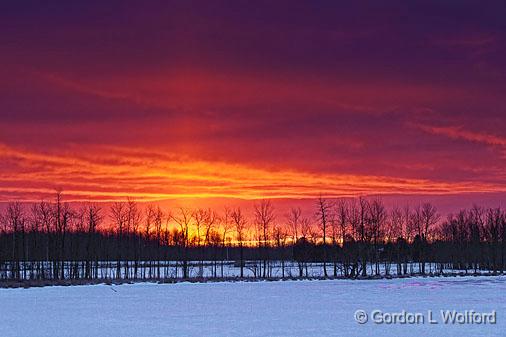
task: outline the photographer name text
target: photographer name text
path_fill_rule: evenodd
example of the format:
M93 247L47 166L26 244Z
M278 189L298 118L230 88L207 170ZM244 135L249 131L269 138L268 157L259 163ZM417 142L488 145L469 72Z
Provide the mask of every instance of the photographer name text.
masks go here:
M375 324L450 324L496 324L497 316L495 309L489 312L481 312L473 310L466 310L462 311L456 310L440 310L438 311L428 310L424 312L412 312L404 310L395 312L391 312L380 310L373 310L369 312L362 310L357 310L354 315L355 321L360 324L364 324L369 322Z

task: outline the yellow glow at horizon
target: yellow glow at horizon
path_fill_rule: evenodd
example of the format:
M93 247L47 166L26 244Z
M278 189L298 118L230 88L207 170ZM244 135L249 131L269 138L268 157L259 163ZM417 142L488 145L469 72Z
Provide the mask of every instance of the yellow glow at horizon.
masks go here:
M488 183L451 182L440 182L422 179L410 179L380 176L343 174L325 174L287 169L274 170L224 162L210 162L183 156L150 150L136 150L114 147L107 147L83 149L80 153L39 153L20 150L0 144L0 159L13 161L22 169L14 171L0 171L0 177L5 183L0 188L0 192L31 195L34 200L40 199L38 195L52 194L55 188L61 188L69 198L77 201L88 200L113 201L122 200L128 196L141 201L154 201L168 199L236 198L249 200L264 198L314 198L321 193L329 197L354 196L368 194L446 194L476 192L491 192L506 191L506 185L501 185Z

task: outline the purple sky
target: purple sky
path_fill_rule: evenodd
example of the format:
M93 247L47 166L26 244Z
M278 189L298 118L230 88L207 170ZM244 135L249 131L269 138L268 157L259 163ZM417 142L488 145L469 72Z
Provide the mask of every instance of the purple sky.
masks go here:
M485 201L487 192L498 200L506 195L506 3L491 1L356 2L352 5L334 1L179 1L90 1L78 3L67 1L1 3L0 8L0 172L0 200L31 200L47 196L55 188L62 188L73 199L117 200L129 195L149 200L188 197L287 198L312 198L320 192L333 196L367 194L467 194L478 191Z

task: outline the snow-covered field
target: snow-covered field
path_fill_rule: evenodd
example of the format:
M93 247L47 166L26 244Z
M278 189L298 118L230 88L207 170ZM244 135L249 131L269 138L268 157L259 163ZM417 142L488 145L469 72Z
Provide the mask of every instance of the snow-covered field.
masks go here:
M97 337L186 336L460 336L504 336L506 332L506 277L421 278L382 280L277 281L272 282L202 283L154 284L144 283L129 285L109 286L105 285L19 289L0 289L0 337L75 336ZM421 313L427 318L428 310L432 310L434 319L438 320L440 324L377 324L370 322L359 325L354 318L354 312L362 308L370 317L372 310L380 310L384 313L400 312ZM443 324L439 312L444 309L463 311L489 312L496 310L496 324Z

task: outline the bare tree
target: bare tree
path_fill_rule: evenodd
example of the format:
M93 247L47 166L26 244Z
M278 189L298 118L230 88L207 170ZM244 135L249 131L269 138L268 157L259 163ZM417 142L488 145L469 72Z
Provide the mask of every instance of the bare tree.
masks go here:
M403 229L404 222L403 221L403 212L399 207L395 206L390 213L390 226L387 227L386 232L386 239L389 244L395 244L395 251L397 271L397 275L402 275L402 268L401 253L401 240L404 240L403 235L404 230ZM391 254L389 260L393 260ZM386 271L390 271L387 268Z
M484 233L484 209L474 204L469 214L470 218L468 223L470 236L470 246L471 254L470 258L475 275L480 267L480 257L483 255L482 250L482 241Z
M164 221L165 214L158 205L155 209L154 214L153 221L154 219L155 238L156 244L155 242L156 248L155 256L156 258L156 277L161 279L161 271L160 267L161 261L161 254L162 232L162 228Z
M436 207L430 203L424 203L422 207L421 214L422 229L421 233L422 243L422 250L421 254L422 262L422 274L425 274L426 266L426 251L428 247L428 240L430 240L435 226L440 220L440 216L438 212Z
M127 205L122 202L115 202L111 207L111 212L110 216L112 221L116 228L116 245L117 243L116 252L116 277L121 279L121 267L122 255L121 255L123 248L122 243L124 231L125 227L128 222L128 212Z
M368 200L362 197L358 198L358 224L357 228L358 240L358 247L361 264L360 270L363 277L367 276L367 265L369 248L369 244L371 236L371 233L369 229L369 223L368 218L370 205Z
M357 277L361 274L360 266L361 246L360 239L362 232L363 227L361 226L362 222L362 207L359 207L358 203L356 199L353 199L348 202L348 219L349 235L345 236L345 241L343 245L346 251L350 258L350 268L349 277Z
M342 248L344 248L344 244L346 240L348 233L348 226L349 214L348 205L345 199L339 199L335 206L335 217L336 217L335 221L338 231L339 240ZM345 277L347 277L349 273L349 256L347 256L345 251L346 250L342 249L343 253L342 269Z
M294 248L294 252L293 254L296 258L298 264L299 272L299 276L302 278L304 271L307 278L309 276L308 267L308 263L310 259L311 255L311 248L316 242L315 238L315 234L313 228L313 224L309 218L303 217L300 222L300 226L301 236L295 244L297 249Z
M326 262L327 264L327 232L331 215L331 203L327 200L323 198L321 193L317 201L317 209L316 216L318 220L322 233L323 261L323 265L324 277L328 277Z
M286 230L283 226L277 225L274 226L273 234L279 256L281 256L281 260L282 278L285 278L285 247L288 236L288 234Z
M231 214L232 219L234 223L236 234L237 241L239 245L240 253L240 277L243 278L244 276L244 263L243 246L244 234L246 226L246 220L239 207L238 209L233 210Z
M31 273L30 278L36 278L38 279L42 277L41 270L43 263L41 263L40 259L36 259L36 263L34 260L38 251L40 243L40 234L42 231L42 225L40 216L39 215L38 206L36 203L31 205L30 210L31 214L30 223L31 223L30 230L32 238L32 248L34 253L32 258L28 258L32 262L31 269ZM32 264L35 263L35 266Z
M225 207L223 217L222 215L221 222L221 243L222 251L226 250L225 249L226 245L227 236L232 227L232 211L227 207ZM224 259L222 256L221 267L221 277L224 277ZM226 260L228 260L228 246L227 249ZM223 252L222 253L223 256Z
M255 204L254 208L255 222L260 226L261 234L261 243L263 262L263 277L270 276L269 269L270 271L269 264L268 248L269 246L269 233L275 219L274 208L269 200L262 200L260 204Z
M193 212L191 209L180 207L178 213L172 215L172 219L178 224L181 236L181 241L180 241L182 253L182 262L183 278L188 278L188 253L187 251L189 243L189 228L192 220L192 216Z
M288 227L290 228L292 235L292 243L295 243L299 237L300 231L301 221L302 215L302 211L300 207L296 207L298 208L291 208L290 211L286 217L287 219Z
M384 232L384 228L386 224L387 218L387 213L385 207L380 199L374 199L369 205L369 219L371 235L373 247L372 246L373 251L372 255L375 266L375 274L378 275L380 274L379 262L379 249L383 242Z
M152 258L152 251L151 247L152 241L152 231L156 215L156 209L154 205L150 204L146 207L144 221L144 231L143 235L144 239L144 252L147 253L147 264L144 260L143 277L145 277L146 269L147 267L148 276L150 279L153 275L152 265L153 267Z
M87 240L86 257L85 278L94 278L98 277L98 267L99 263L98 259L96 239L97 230L103 218L101 214L101 208L96 205L91 204L87 206L87 216L86 218L88 226L88 236Z
M339 269L346 278L367 275L367 268L374 274L390 275L390 267L397 263L397 274L415 273L416 264L420 273L435 272L442 274L449 269L478 274L485 270L500 274L506 267L506 213L501 209L486 209L476 206L451 214L442 222L435 206L427 202L411 209L394 207L388 212L380 199L338 199L333 203L322 198L318 202L317 218L304 218L300 208L291 209L284 224L276 223L273 206L267 200L254 206L254 226L246 227L246 218L239 208L232 211L227 208L221 218L211 209L180 209L172 215L163 211L159 205L148 205L140 209L133 199L113 204L107 214L105 226L100 226L103 219L100 207L88 203L75 208L63 201L60 192L53 201L28 205L12 202L0 212L0 279L34 280L39 279L144 278L181 277L178 268L182 265L182 278L204 275L204 261L215 261L209 265L212 277L216 277L219 259L223 260L221 276L225 276L224 261L229 259L229 251L233 254L231 258L240 261L241 277L245 276L244 267L250 269L254 276L272 277L274 269L284 277L292 273L285 268L291 251L292 261L297 262L299 277L318 275L309 269L310 263L329 263L331 256L326 254L331 243L335 277ZM199 274L190 275L190 258L200 261ZM133 255L135 262L133 270L128 267ZM246 248L247 242L258 242L258 247L252 244ZM139 261L146 261L143 265L138 273ZM232 238L237 239L229 250ZM380 270L379 263L384 263L384 269ZM268 261L281 261L279 265Z
M418 256L419 264L419 270L423 275L425 272L425 263L427 246L427 242L430 237L435 226L439 220L440 217L435 207L431 203L426 203L421 206L417 206L411 214L410 221L410 227L412 232L416 233L413 243L414 249Z
M204 247L207 247L209 243L209 236L213 227L217 220L217 214L210 209L198 209L194 212L193 216L197 233L196 235L197 241L197 247L199 251L200 256L199 271L199 276L202 277L203 276L204 250L201 246L202 243ZM204 238L203 242L202 241L202 237Z
M140 258L141 245L140 224L142 221L142 214L138 207L136 202L132 199L127 199L127 221L126 226L128 234L128 242L134 245L134 266L133 277L137 279L138 275ZM125 275L129 275L129 265L127 260L125 266Z
M24 251L21 233L24 232L24 224L25 220L21 203L17 202L9 203L7 210L7 222L9 227L8 231L12 234L11 253L11 274L12 278L17 279L21 279L21 260L20 251Z

